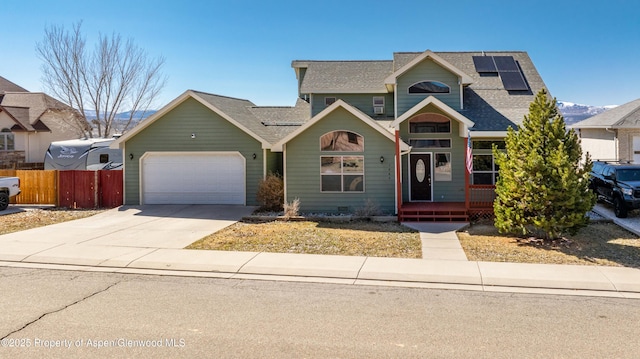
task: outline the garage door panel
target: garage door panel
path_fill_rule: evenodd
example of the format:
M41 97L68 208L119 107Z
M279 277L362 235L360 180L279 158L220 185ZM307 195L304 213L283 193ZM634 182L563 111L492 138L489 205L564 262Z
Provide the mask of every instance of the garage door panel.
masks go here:
M149 154L143 159L142 168L142 183L143 203L148 204L245 204L245 169L244 159L239 153L169 153L161 154Z

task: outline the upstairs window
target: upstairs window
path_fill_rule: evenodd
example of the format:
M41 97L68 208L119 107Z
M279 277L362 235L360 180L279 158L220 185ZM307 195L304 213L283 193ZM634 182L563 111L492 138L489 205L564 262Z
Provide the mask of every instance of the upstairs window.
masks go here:
M435 81L423 81L414 84L408 88L408 94L443 94L450 93L450 87L445 84L441 82Z
M431 113L418 114L420 115L415 116L409 120L409 133L451 133L451 123L450 119L445 116L439 114Z
M327 107L331 105L335 102L336 102L336 98L334 97L325 97L324 99L325 103L325 107L326 105Z
M11 133L11 130L7 128L3 128L0 132L0 151L11 151L15 150L15 142L13 133Z

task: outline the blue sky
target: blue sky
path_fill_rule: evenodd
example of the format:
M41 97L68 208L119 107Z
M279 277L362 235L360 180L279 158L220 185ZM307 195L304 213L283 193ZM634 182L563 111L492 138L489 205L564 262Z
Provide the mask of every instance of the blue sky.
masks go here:
M550 91L559 100L592 105L619 105L640 97L640 4L637 0L577 1L450 0L446 1L409 0L389 1L369 0L275 1L125 1L115 0L110 2L58 0L54 1L4 1L1 8L3 44L0 54L0 75L32 91L42 91L40 62L35 51L36 43L43 40L45 26L62 25L69 29L78 21L83 21L83 33L92 45L101 34L117 33L131 39L151 56L165 56L166 62L164 69L169 81L155 107L160 107L189 89L248 99L259 105L293 105L297 95L295 74L290 65L292 60L375 60L392 59L393 52L430 50L443 51L515 50L528 52Z

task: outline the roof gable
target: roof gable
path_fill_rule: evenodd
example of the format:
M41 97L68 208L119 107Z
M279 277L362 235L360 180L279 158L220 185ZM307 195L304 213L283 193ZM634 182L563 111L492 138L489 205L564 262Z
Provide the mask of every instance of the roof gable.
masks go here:
M468 75L450 63L434 53L430 50L427 50L408 63L395 71L385 79L385 85L389 88L394 86L398 77L405 73L418 64L427 59L430 59L439 65L458 76L462 85L467 85L473 83L473 79Z
M220 96L198 92L192 90L188 90L141 123L112 143L110 147L115 148L122 148L125 142L134 137L145 129L150 125L187 100L191 98L197 101L247 134L261 143L263 148L269 148L269 142L246 126L235 119L227 112L231 112L238 117L238 113L241 113L254 104L249 101ZM227 111L223 111L218 107L225 107Z
M272 151L279 152L283 151L283 146L288 142L336 110L341 108L347 111L355 117L371 127L390 140L395 142L395 138L393 134L379 124L374 120L356 108L339 99L330 106L319 113L297 129L284 138L273 145ZM405 143L401 141L400 145L402 150L408 150L409 146Z
M0 77L0 95L5 93L6 92L27 92L29 91L1 76Z
M466 137L468 129L474 126L474 122L464 116L433 96L430 96L425 99L411 108L400 116L394 121L392 122L391 127L398 128L400 124L410 118L429 105L433 105L442 111L450 117L453 118L462 124L459 131L461 137Z
M12 127L12 131L32 131L33 129L29 122L29 109L23 107L1 106L0 111L4 111L16 124Z
M21 128L27 131L42 130L47 126L42 127L42 123L37 125L38 128L33 127L41 120L42 115L48 111L65 111L72 112L76 110L46 94L37 92L6 92L1 98L0 106L13 116L16 121L20 123Z
M635 100L616 107L568 126L570 128L640 128L640 99Z

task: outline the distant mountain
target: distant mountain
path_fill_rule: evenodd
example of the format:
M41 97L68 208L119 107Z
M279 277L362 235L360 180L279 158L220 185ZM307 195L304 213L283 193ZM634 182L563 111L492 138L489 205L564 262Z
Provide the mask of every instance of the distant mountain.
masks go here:
M141 120L146 118L158 111L154 110L148 110L146 111L137 111L133 112L133 116L134 120ZM127 111L125 112L117 113L115 117L116 120L128 120L133 111ZM85 115L88 120L96 119L96 112L91 110L85 110Z
M558 107L564 118L567 125L575 123L603 112L609 109L617 106L618 105L604 106L594 106L578 104L573 103L564 101L558 101Z

